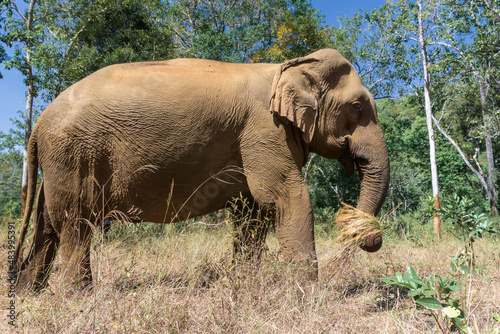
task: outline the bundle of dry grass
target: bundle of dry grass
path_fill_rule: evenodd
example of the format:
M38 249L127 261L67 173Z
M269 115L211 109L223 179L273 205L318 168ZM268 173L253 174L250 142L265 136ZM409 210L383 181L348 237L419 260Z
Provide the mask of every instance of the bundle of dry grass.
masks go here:
M333 252L333 256L327 261L326 266L332 269L329 281L337 278L339 273L343 272L349 265L353 259L356 252L365 239L382 231L379 221L372 215L359 210L352 206L342 203L343 207L339 211L335 220L336 226L336 230L338 234L334 241L335 248Z

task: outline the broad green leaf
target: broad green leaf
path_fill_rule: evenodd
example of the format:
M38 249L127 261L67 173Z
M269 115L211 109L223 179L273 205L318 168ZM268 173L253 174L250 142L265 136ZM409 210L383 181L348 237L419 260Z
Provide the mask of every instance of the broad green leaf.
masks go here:
M394 285L398 283L394 278L390 277L384 277L386 278L381 278L382 281L386 283L386 285Z
M421 298L417 300L415 300L415 301L426 308L435 310L439 310L443 308L441 304L437 299L433 298Z
M451 320L459 329L466 330L466 328L463 323L462 320L457 317L453 317L455 318L451 318Z
M423 294L427 297L433 296L436 295L436 291L433 289L427 289L423 291Z
M419 295L422 293L418 290L410 290L408 293L409 296L414 297Z
M470 273L470 269L466 264L462 264L460 267L462 270L463 274L468 274Z
M414 268L410 266L409 268L408 266L407 272L407 276L411 279L418 279L419 281L419 278Z
M412 286L407 280L402 277L401 273L400 273L396 273L396 277L395 278L391 277L382 278L380 279L386 283L386 285L395 286L400 286L405 287L410 289L414 288ZM398 274L401 276L398 279Z

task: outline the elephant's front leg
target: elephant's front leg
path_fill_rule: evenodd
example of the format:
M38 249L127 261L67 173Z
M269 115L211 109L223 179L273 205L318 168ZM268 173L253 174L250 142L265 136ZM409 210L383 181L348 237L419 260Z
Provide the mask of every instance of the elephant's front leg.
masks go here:
M314 230L313 211L308 191L303 181L295 185L292 190L285 194L277 201L276 206L277 214L275 226L276 234L280 245L281 251L285 258L294 263L294 267L300 272L303 272L303 277L307 280L317 280L318 276L318 272L317 259L315 247Z
M300 276L308 280L317 280L318 276L317 258L315 248L314 232L313 211L308 191L298 168L291 168L286 171L272 170L268 168L255 173L247 172L247 179L252 195L259 204L275 207L276 212L275 223L275 229L282 253L287 260L293 263Z

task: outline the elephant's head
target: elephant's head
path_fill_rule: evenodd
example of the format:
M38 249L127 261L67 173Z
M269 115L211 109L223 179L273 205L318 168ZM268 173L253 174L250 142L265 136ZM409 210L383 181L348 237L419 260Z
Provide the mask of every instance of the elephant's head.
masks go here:
M282 117L286 118L302 131L303 142L309 146L309 150L327 158L337 158L349 173L353 174L355 165L357 166L361 187L357 208L375 216L379 213L387 193L390 173L388 151L378 119L374 99L363 85L354 67L338 52L332 49L324 49L305 57L291 60L283 64L275 76L271 101L271 111ZM365 251L376 252L383 245L381 232L369 235L360 245Z

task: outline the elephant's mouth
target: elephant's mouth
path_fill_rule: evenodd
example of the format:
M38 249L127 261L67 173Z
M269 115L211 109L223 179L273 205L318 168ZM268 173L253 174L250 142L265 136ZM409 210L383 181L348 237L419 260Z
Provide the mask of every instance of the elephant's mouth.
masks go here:
M351 136L345 136L342 141L343 143L342 147L343 153L341 157L337 159L343 166L346 171L351 175L354 175L355 171L355 160L353 157L351 150L351 142L352 138L349 137Z

